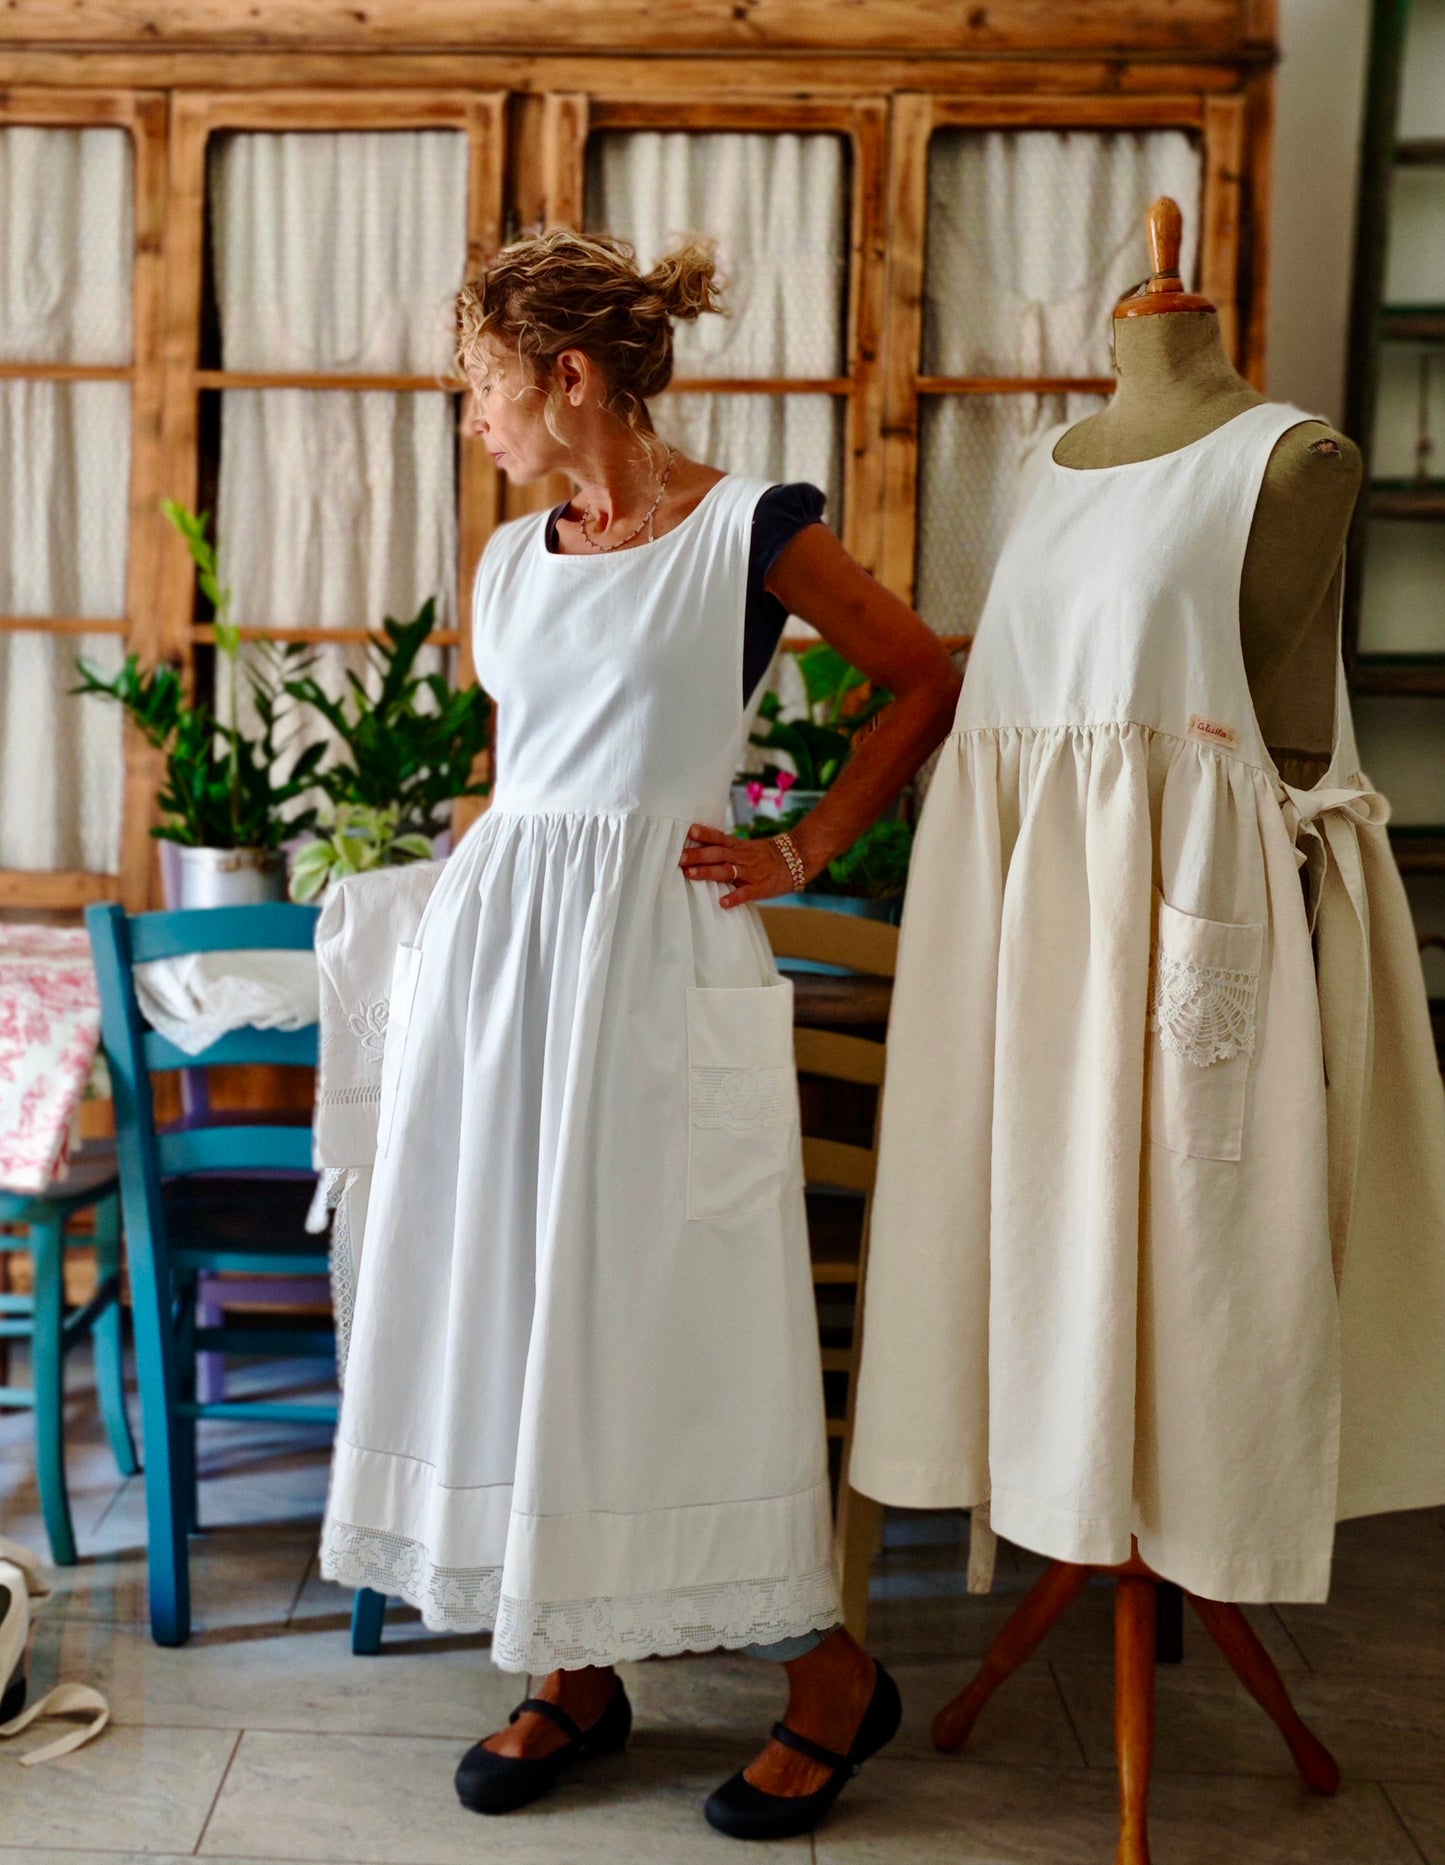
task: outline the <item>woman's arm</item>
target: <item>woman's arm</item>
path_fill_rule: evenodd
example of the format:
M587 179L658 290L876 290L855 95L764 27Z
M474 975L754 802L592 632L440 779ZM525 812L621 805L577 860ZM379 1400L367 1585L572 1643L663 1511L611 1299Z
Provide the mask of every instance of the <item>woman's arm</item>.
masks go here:
M873 682L896 696L874 723L827 794L790 834L811 880L876 821L953 725L961 679L941 642L916 613L854 561L826 526L807 526L778 555L765 586ZM788 892L792 883L780 850L768 846L770 839L742 840L705 825L693 824L691 833L700 846L685 848L681 864L689 879L738 882L721 902L728 906Z

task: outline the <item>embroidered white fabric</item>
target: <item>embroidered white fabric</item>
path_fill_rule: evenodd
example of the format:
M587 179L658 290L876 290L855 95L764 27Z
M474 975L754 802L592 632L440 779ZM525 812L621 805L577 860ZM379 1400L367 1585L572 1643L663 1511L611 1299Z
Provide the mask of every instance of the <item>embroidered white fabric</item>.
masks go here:
M796 1110L796 1075L792 1069L753 1067L738 1068L698 1066L690 1070L690 1116L693 1126L710 1128L727 1127L741 1129L787 1124Z
M355 1295L356 1269L349 1205L345 1196L357 1179L357 1170L328 1168L322 1174L319 1188L325 1207L333 1213L329 1244L329 1262L332 1291L338 1385L344 1384Z
M468 1631L492 1628L492 1659L502 1669L535 1673L766 1643L833 1626L838 1620L837 1592L831 1565L800 1576L704 1584L652 1594L555 1602L521 1600L501 1594L501 1568L457 1569L432 1564L422 1544L401 1536L334 1521L324 1531L319 1568L325 1579L402 1598L417 1608L430 1629Z
M1165 1050L1200 1068L1254 1052L1258 974L1197 965L1161 951L1155 956L1150 1023Z

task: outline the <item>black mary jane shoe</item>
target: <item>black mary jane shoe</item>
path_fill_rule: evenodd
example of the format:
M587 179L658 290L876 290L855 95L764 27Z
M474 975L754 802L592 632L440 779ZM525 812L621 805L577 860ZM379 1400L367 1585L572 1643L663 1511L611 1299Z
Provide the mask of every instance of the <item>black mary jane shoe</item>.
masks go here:
M509 1721L515 1723L524 1712L535 1712L549 1719L570 1738L562 1747L541 1758L517 1758L496 1754L479 1742L467 1751L456 1769L455 1788L462 1804L480 1813L499 1814L518 1809L546 1794L566 1771L578 1762L621 1750L629 1738L632 1721L631 1703L619 1678L613 1696L597 1721L585 1732L560 1706L541 1699L526 1699L511 1714Z
M759 1840L783 1839L813 1831L821 1822L849 1779L857 1774L863 1762L883 1748L896 1735L902 1716L900 1695L892 1677L878 1663L874 1691L847 1755L836 1753L779 1723L774 1725L771 1738L833 1769L832 1777L819 1789L805 1797L772 1795L749 1782L741 1770L720 1786L705 1802L704 1813L710 1825L731 1837Z

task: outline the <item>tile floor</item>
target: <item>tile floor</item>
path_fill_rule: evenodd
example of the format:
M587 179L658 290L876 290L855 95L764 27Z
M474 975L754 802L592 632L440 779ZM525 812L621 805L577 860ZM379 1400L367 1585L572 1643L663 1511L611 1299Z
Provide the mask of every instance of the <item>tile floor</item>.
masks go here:
M627 1671L638 1727L628 1754L598 1764L528 1811L493 1822L461 1810L450 1787L455 1758L517 1700L520 1680L491 1671L484 1639L428 1634L410 1612L391 1611L380 1658L349 1654L349 1597L316 1578L314 1550L329 1461L324 1434L213 1424L202 1438L204 1534L192 1545L195 1633L185 1649L160 1650L146 1632L143 1480L118 1481L97 1422L84 1353L74 1356L68 1420L73 1504L82 1559L37 1613L33 1689L67 1678L94 1682L110 1696L114 1723L95 1744L56 1763L23 1770L16 1760L32 1733L0 1748L0 1865L115 1865L115 1860L354 1861L359 1865L449 1865L501 1859L521 1865L673 1865L739 1856L700 1819L700 1798L747 1755L781 1705L779 1675L757 1662L723 1656L656 1661ZM1346 1785L1334 1801L1310 1799L1295 1780L1284 1747L1191 1620L1183 1665L1161 1669L1152 1828L1157 1865L1445 1865L1445 1511L1348 1525L1340 1531L1332 1602L1252 1614L1304 1713L1340 1759ZM963 1590L964 1526L957 1517L896 1514L874 1574L871 1642L899 1679L908 1713L901 1737L852 1784L817 1839L746 1852L837 1865L1111 1865L1115 1831L1109 1589L1095 1585L985 1714L966 1753L939 1757L927 1741L931 1713L959 1688L1039 1564L1005 1548L995 1596L970 1599ZM0 1414L0 1532L43 1551L27 1415ZM256 1375L285 1383L286 1367Z

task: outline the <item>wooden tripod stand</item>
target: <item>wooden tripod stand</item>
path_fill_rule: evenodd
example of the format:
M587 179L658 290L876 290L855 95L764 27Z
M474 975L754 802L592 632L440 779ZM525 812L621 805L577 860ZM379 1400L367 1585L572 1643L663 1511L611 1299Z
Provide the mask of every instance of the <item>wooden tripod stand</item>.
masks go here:
M990 1696L1028 1658L1096 1572L1115 1575L1116 1735L1122 1821L1115 1865L1150 1865L1147 1808L1153 1749L1157 1577L1138 1557L1136 1543L1132 1559L1120 1566L1101 1568L1053 1562L1003 1627L970 1685L938 1712L931 1731L936 1748L951 1753L963 1745ZM1297 1715L1280 1674L1238 1606L1185 1595L1238 1678L1280 1730L1302 1779L1313 1793L1333 1795L1341 1776L1334 1758Z

